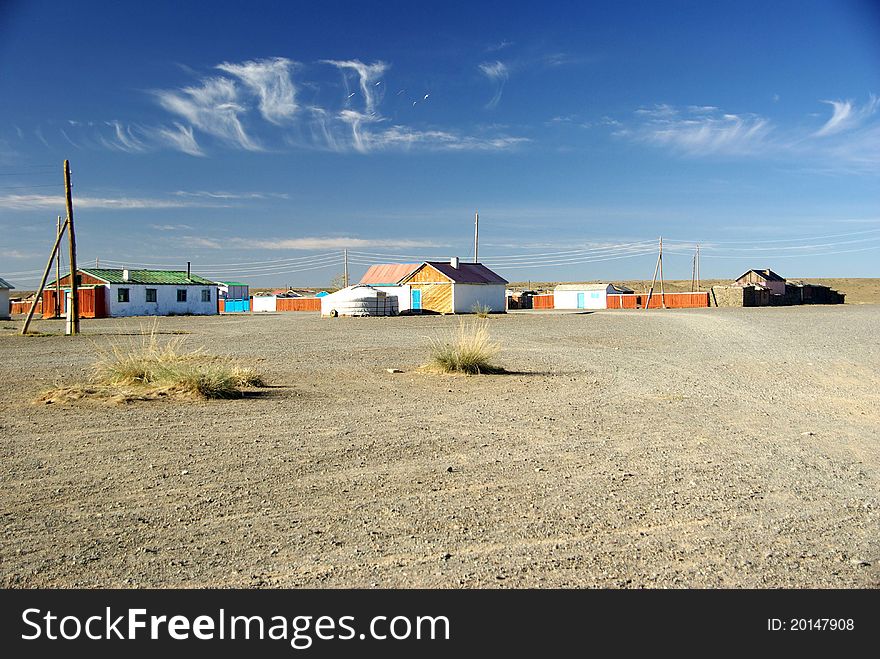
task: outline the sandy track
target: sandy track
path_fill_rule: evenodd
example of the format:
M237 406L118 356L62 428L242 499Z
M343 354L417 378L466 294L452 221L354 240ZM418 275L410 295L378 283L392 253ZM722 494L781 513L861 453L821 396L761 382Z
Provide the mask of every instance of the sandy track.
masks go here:
M4 532L0 544L0 573L6 586L321 586L876 587L880 581L880 351L877 340L880 306L691 310L579 314L522 312L490 319L493 336L505 346L499 362L518 375L448 378L417 373L431 336L456 325L455 318L321 319L311 314L160 319L160 330L190 330L189 344L255 361L276 387L255 398L227 402L59 406L30 404L42 387L87 373L99 335L81 339L0 337L0 375L5 385L0 407L0 497ZM86 333L111 334L140 328L144 320L84 321ZM58 329L58 323L39 322L36 329Z

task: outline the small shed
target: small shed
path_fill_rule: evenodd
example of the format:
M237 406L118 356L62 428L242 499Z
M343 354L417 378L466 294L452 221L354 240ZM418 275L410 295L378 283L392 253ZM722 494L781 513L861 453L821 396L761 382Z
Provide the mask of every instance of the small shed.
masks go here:
M592 284L562 284L554 287L554 309L608 309L607 295L632 294L633 290L623 286L619 287L611 283L596 283Z
M409 308L413 311L425 311L437 313L473 313L476 308L485 308L491 313L506 313L506 298L505 294L507 281L481 263L463 263L456 256L447 261L429 261L423 263L398 283L409 286L410 300Z
M216 283L218 287L218 295L220 299L243 300L247 300L249 297L249 285L244 283L231 281L225 282L218 281Z
M785 288L786 280L778 274L768 268L764 269L753 269L749 270L735 280L736 286L744 286L759 285L769 290L771 294L778 295L785 295Z
M9 320L11 310L10 303L10 290L14 290L14 287L4 279L0 278L0 320Z

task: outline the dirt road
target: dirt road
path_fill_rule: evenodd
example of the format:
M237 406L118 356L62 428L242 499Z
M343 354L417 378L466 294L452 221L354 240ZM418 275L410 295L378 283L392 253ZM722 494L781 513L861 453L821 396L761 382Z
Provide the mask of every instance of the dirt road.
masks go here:
M94 359L94 345L149 324L139 319L84 321L84 338L12 336L11 323L0 323L0 376L4 385L0 403L0 572L4 586L628 587L877 587L880 579L880 306L858 306L575 313L516 313L490 319L492 334L504 346L498 362L515 374L473 377L427 375L414 370L425 361L430 337L457 325L456 318L321 319L311 314L159 319L160 331L188 330L188 344L255 363L274 386L255 398L204 403L146 402L124 405L33 405L41 388L84 376ZM61 324L40 320L34 329L59 332Z

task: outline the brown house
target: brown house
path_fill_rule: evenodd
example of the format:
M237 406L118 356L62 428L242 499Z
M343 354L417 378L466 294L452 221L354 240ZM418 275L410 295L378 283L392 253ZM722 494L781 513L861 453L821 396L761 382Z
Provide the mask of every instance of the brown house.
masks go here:
M735 280L736 285L741 286L750 286L759 285L769 290L772 294L785 295L785 279L768 268L769 269L752 269L748 271Z

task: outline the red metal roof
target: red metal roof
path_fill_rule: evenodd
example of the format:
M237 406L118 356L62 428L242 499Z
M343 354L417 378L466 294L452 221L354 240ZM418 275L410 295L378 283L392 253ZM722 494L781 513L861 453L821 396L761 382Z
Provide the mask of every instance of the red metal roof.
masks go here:
M422 264L378 264L370 267L358 283L368 285L394 285L417 269Z

